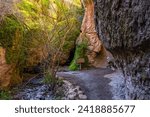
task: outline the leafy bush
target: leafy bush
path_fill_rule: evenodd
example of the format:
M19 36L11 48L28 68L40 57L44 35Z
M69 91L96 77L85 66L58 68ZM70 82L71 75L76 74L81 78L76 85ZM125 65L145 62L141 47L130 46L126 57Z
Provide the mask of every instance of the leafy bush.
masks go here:
M83 12L82 8L78 4L79 0L76 3L71 1L55 0L21 0L17 5L17 13L11 15L7 15L0 24L0 45L6 49L6 58L8 63L14 65L14 72L16 73L13 77L14 81L17 74L22 76L23 68L29 65L37 64L45 60L49 71L45 70L47 72L45 76L49 79L55 77L57 69L61 56L64 54L70 53L71 49L74 48L76 39L80 33L81 19ZM46 82L52 82L46 79ZM51 77L49 74L50 71ZM50 59L48 58L50 55Z
M9 91L0 91L0 100L10 100L12 98Z
M85 65L87 64L87 58L85 54L86 52L87 47L87 43L85 42L84 42L82 43L81 44L76 46L75 54L73 59L69 67L69 69L74 71L78 69L79 66L76 61L80 58L84 58L85 60L84 66Z
M12 65L13 74L12 75L11 83L14 84L15 84L21 81L20 76L22 72L24 64L25 64L26 56L26 39L24 38L25 32L26 28L25 30L24 24L20 21L18 20L16 16L12 14L13 15L6 15L0 23L0 45L4 48L6 48L6 59L7 63Z

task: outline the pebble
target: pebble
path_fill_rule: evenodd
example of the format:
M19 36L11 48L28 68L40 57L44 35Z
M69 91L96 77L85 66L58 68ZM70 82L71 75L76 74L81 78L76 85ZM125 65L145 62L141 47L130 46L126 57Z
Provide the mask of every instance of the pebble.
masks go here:
M18 94L14 95L14 98L17 99L34 100L52 100L53 98L53 97L52 93L47 85L43 84L41 82L42 79L37 79L39 80L35 83L36 80L29 82L28 85L27 85L21 90L20 91ZM64 92L64 97L60 98L63 100L86 100L87 98L87 97L81 89L80 86L75 86L70 82L66 80L63 80L64 84L63 85L59 90L58 88L58 92L59 94L59 91ZM39 85L39 82L42 84Z
M67 96L69 98L67 99L74 100L77 95L75 92L73 92Z
M78 91L78 94L83 94L83 91Z
M80 89L79 85L78 87L77 85L73 90L74 92L78 92Z
M87 100L87 96L82 94L79 94L79 99L83 100Z
M68 89L65 94L67 98L65 99L72 100L86 100L87 98L87 97L81 89L80 86L76 86L72 85L69 81L64 80L64 84L66 89Z

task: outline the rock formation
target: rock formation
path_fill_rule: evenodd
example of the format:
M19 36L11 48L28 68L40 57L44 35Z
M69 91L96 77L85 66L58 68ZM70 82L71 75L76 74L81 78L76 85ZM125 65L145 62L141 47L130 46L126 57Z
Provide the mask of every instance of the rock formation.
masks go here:
M0 89L3 88L4 88L8 87L11 81L10 81L12 74L12 66L7 64L6 61L5 57L6 51L6 49L1 47L1 44L0 46ZM0 1L0 21L2 21L5 14L8 14L12 12L11 8L11 4L10 4L8 0L8 2L1 0Z
M95 16L96 28L99 36L103 41L106 48L111 51L115 59L115 62L118 68L120 68L124 74L125 78L126 79L122 79L125 81L126 89L126 99L150 99L150 44L150 1L148 0L95 0Z
M82 22L81 31L79 38L77 40L77 44L78 44L82 43L86 38L88 43L87 48L87 53L88 61L92 66L99 67L105 67L107 63L106 58L107 57L105 48L103 47L102 43L99 38L95 29L94 16L94 5L93 0L82 0L83 5L85 9L85 12L84 17Z
M5 49L0 47L0 88L4 88L8 87L8 86L10 83L11 76L12 72L11 65L9 65L6 63L5 56Z

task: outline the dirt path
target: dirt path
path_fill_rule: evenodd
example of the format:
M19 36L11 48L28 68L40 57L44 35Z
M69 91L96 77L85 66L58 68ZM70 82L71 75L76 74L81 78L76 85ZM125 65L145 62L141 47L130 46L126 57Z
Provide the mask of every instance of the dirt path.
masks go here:
M121 99L125 99L125 93L124 78L121 72L117 71L112 71L111 69L107 68L100 68L98 69L93 69L77 71L68 71L58 72L57 75L64 78L66 80L70 81L73 85L78 86L80 86L81 89L85 94L89 100L104 100ZM46 100L44 99L48 100L55 99L49 87L43 83L43 76L37 76L37 77L27 82L22 86L23 85L15 87L14 86L13 98L14 99L33 100L41 100L39 99ZM62 68L65 69L67 68Z
M76 85L79 85L83 91L84 91L87 96L89 100L110 100L114 97L113 96L111 89L112 87L108 84L112 81L110 80L112 79L104 77L105 75L113 73L113 71L111 69L107 68L100 68L98 69L94 69L78 71L61 72L58 73L58 77L59 76L63 77L68 80L72 83Z

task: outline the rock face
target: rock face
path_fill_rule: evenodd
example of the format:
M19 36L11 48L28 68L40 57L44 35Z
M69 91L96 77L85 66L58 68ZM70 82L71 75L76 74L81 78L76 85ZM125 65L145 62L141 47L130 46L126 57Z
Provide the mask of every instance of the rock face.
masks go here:
M18 73L17 72L16 70L15 72L15 65L13 64L7 64L6 59L6 48L3 47L3 44L0 43L0 90L3 89L7 88L12 85L21 82L21 79ZM20 0L0 0L0 26L3 21L5 16L8 15L13 14L14 12L13 8L13 4L18 1ZM1 34L0 36L1 38ZM15 80L14 78L15 76Z
M2 89L6 89L13 85L15 85L21 83L22 80L19 75L15 68L15 65L13 64L7 64L5 56L6 56L6 49L1 47L0 48L0 90Z
M126 99L150 99L150 46L149 48L150 42L150 1L148 0L95 0L95 16L96 28L99 36L103 41L106 48L111 51L115 59L115 63L119 69L120 67L123 72L125 77L126 95Z
M79 44L86 40L88 42L87 49L87 55L89 63L93 66L97 67L101 67L106 66L107 62L106 60L107 54L107 53L100 40L97 34L95 29L94 16L94 5L93 0L82 0L83 6L84 4L85 12L84 17L82 22L81 31L79 38L77 40L77 44Z
M3 49L0 45L0 89L5 88L9 86L11 77L12 71L11 65L8 65L6 62L5 55L6 51L4 47ZM0 22L2 21L5 14L8 14L12 12L10 3L2 0L0 0Z
M7 86L11 83L10 82L12 71L11 65L9 65L6 63L5 56L5 49L0 47L0 89L3 88L9 87Z

